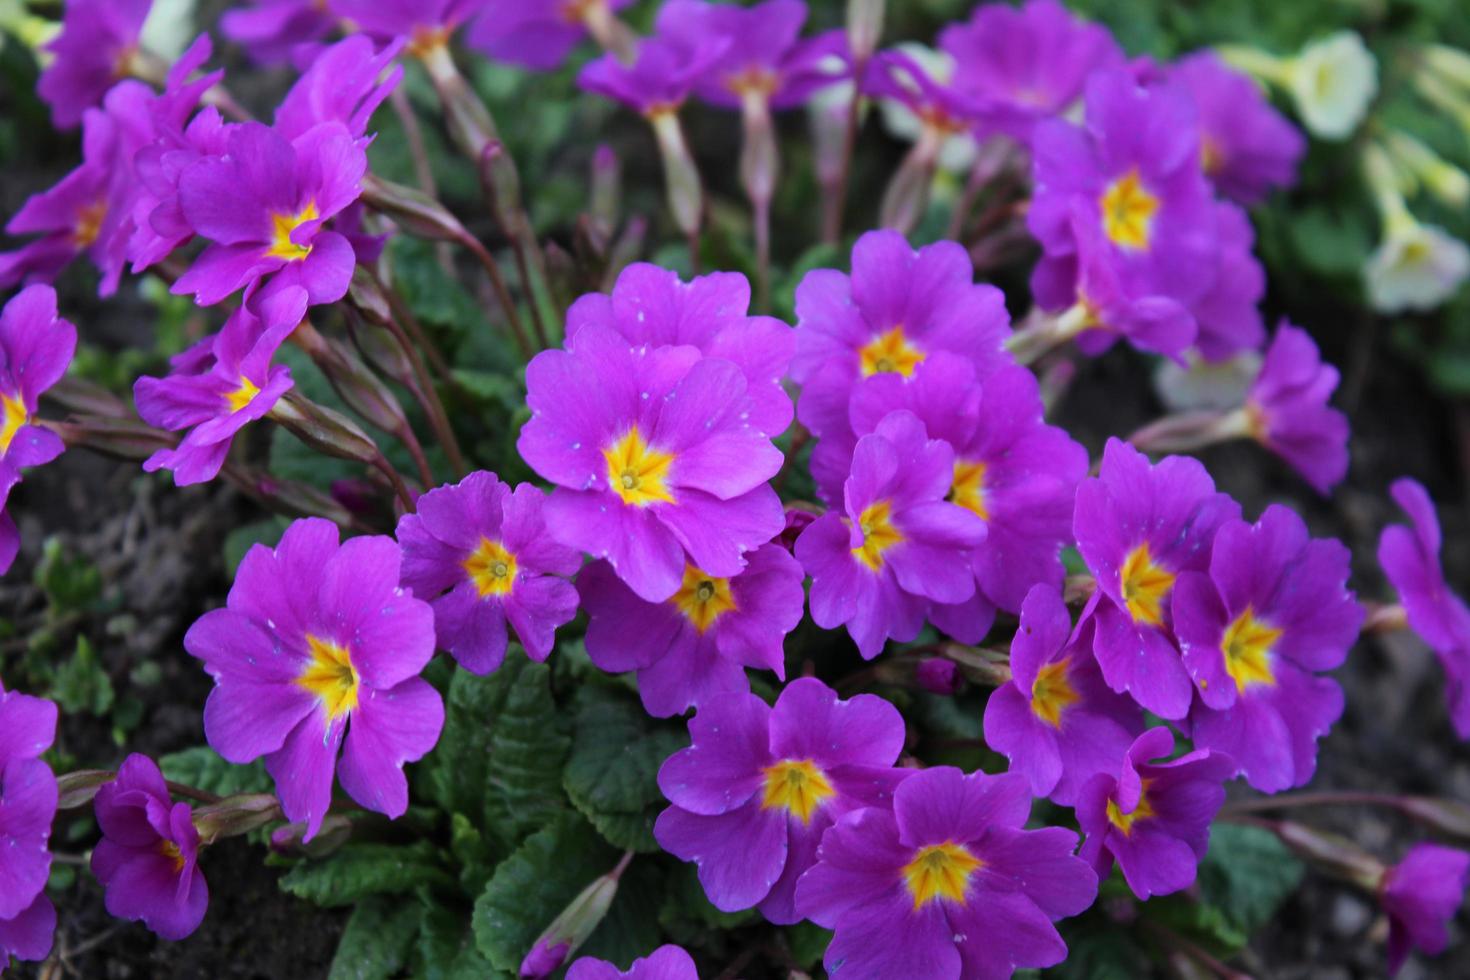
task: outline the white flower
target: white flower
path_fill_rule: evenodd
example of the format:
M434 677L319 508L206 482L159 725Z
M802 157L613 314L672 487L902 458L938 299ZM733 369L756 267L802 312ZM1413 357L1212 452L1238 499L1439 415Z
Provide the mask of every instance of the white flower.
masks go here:
M1287 66L1286 86L1293 96L1300 115L1310 131L1323 139L1342 140L1349 136L1360 122L1377 90L1377 63L1356 32L1342 31L1307 46Z
M1408 219L1391 222L1385 238L1366 265L1365 276L1371 305L1380 312L1391 313L1407 310L1428 310L1438 306L1454 294L1470 273L1470 248L1441 229Z
M895 45L896 50L913 59L928 76L939 85L947 85L954 75L955 68L954 59L948 54L911 41ZM968 132L948 136L941 146L937 159L938 166L944 171L956 174L967 174L974 164L977 148L976 140ZM902 102L885 98L879 104L885 128L895 138L909 142L917 141L925 124ZM901 84L907 84L907 78L900 74L898 78Z
M1244 403L1248 390L1260 371L1263 356L1257 351L1244 351L1224 361L1208 362L1193 351L1186 353L1187 368L1168 358L1161 359L1153 379L1156 392L1170 413L1233 409Z

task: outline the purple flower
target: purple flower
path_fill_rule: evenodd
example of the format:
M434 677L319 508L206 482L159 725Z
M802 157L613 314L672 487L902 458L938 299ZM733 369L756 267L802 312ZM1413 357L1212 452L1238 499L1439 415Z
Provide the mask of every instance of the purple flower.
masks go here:
M597 667L610 672L637 670L639 691L646 710L657 717L674 716L724 693L744 693L750 689L743 668L769 669L785 680L784 637L798 626L804 610L803 570L779 544L769 543L750 553L744 570L729 578L706 575L693 565L687 565L679 591L663 603L647 603L623 583L606 563L595 563L580 574L577 587L589 616L586 638L587 653Z
M483 0L481 14L468 28L465 39L468 46L495 60L519 65L535 70L550 70L562 64L575 46L587 36L589 24L628 6L634 0Z
M844 33L837 30L803 42L799 35L808 15L805 0L765 0L747 8L698 0L671 0L660 9L656 25L657 34L679 39L691 50L709 38L725 42L724 52L696 84L697 93L708 103L738 109L746 98L759 98L778 109L800 105L817 89L837 81L821 62L829 55L846 52Z
M1204 466L1193 458L1171 456L1154 465L1128 444L1111 438L1105 449L1099 477L1084 481L1077 493L1074 529L1082 556L1097 580L1095 653L1104 678L1114 691L1128 691L1141 706L1167 719L1182 719L1189 709L1194 688L1172 635L1170 606L1177 578L1184 572L1206 570L1216 529L1241 515L1238 504L1216 489Z
M1334 681L1316 674L1340 666L1358 635L1364 612L1346 587L1350 561L1348 549L1337 540L1311 540L1303 520L1287 507L1271 504L1254 526L1242 520L1227 521L1216 533L1207 574L1189 571L1179 576L1172 599L1173 623L1183 649L1183 662L1198 687L1200 702L1189 717L1194 744L1230 755L1252 787L1272 793L1307 783L1316 768L1316 739L1327 731L1343 710L1342 690Z
M1385 528L1380 537L1377 555L1384 572L1399 594L1411 628L1438 655L1446 675L1446 691L1452 724L1462 739L1470 739L1470 610L1459 596L1449 590L1440 561L1441 532L1434 506L1426 490L1416 481L1405 478L1394 481L1389 492L1410 518L1411 527L1396 525Z
M802 918L793 905L798 878L811 867L823 832L845 813L857 807L884 806L906 771L893 769L906 737L902 718L891 704L875 695L860 695L844 701L818 679L801 677L785 687L772 708L752 694L734 694L709 700L688 723L693 744L669 757L659 772L659 787L673 804L660 815L653 830L660 845L681 859L696 862L704 888L713 905L727 912L757 906L773 923L790 924Z
M634 347L694 346L707 356L735 362L745 376L749 397L755 402L749 421L756 429L776 437L788 428L793 414L791 399L781 384L797 345L793 329L773 317L748 315L751 288L742 273L715 272L683 283L675 272L645 263L634 263L620 273L611 294L590 293L577 300L567 312L567 349L575 351L579 332L589 326L610 328Z
M543 351L527 367L528 404L533 414L521 431L516 448L536 473L558 486L546 505L548 529L560 543L607 559L622 580L648 602L662 602L678 592L689 562L713 576L731 577L745 566L744 556L782 531L784 517L778 497L767 482L782 466L783 455L749 419L755 407L739 365L721 358L705 357L692 345L631 348L623 335L601 326L585 326L575 335L576 351Z
M1222 361L1242 351L1256 351L1264 344L1265 328L1258 305L1265 293L1265 271L1253 253L1254 231L1248 216L1240 207L1219 201L1216 205L1216 227L1219 237L1218 270L1213 286L1190 305L1198 330L1195 343L1204 359L1215 362Z
M1064 960L1067 949L1051 922L1084 911L1095 899L1098 883L1088 866L1072 854L1077 838L1072 831L1057 827L1025 831L1031 799L1019 774L969 774L948 766L922 770L905 779L894 793L892 809L867 808L847 814L824 835L815 865L797 885L797 907L803 915L836 932L823 960L829 972L862 977L920 976L937 980L1006 976L1018 968L1051 966Z
M178 486L208 481L216 477L228 454L234 437L246 425L265 417L293 383L288 367L270 364L277 350L301 321L306 312L307 296L303 289L288 287L254 304L258 312L252 312L248 302L237 309L213 341L211 363L199 373L174 373L165 378L140 376L133 389L139 415L149 424L171 431L192 428L176 448L157 450L144 464L144 470L170 469Z
M964 684L964 678L956 662L942 657L931 657L920 661L915 669L915 680L922 689L939 696L946 697L959 692Z
M356 29L385 43L399 37L407 39L409 52L421 56L427 52L447 46L449 39L462 23L479 12L486 0L328 0L331 12L355 25Z
M11 298L0 312L0 575L9 570L19 550L19 537L13 519L4 511L10 492L21 480L20 469L49 463L62 453L64 445L53 431L33 423L40 396L64 375L76 349L76 328L69 322L57 317L56 292L49 286L33 285Z
M1047 121L1036 127L1034 173L1036 188L1027 221L1046 254L1032 281L1039 303L1049 309L1077 306L1106 311L1110 298L1091 295L1097 279L1116 280L1116 292L1136 301L1159 296L1188 308L1214 285L1218 267L1214 204L1200 165L1197 116L1188 94L1176 86L1142 87L1125 71L1101 71L1087 81L1085 128L1060 120ZM1094 262L1106 266L1107 272L1091 271ZM1100 325L1114 326L1105 315Z
M393 62L403 46L401 40L388 43L379 51L368 37L355 35L324 49L288 92L276 110L274 122L275 132L292 142L322 123L341 123L353 138L364 137L372 115L400 82L404 69Z
M1296 182L1296 168L1307 147L1303 135L1268 103L1263 90L1252 78L1225 65L1212 51L1200 51L1183 58L1166 70L1166 77L1187 89L1198 109L1201 132L1201 155L1204 172L1224 195L1246 206L1261 201L1273 188L1290 186Z
M197 302L208 306L268 276L267 292L293 285L306 289L311 305L335 302L346 293L355 260L351 245L342 235L322 228L323 223L358 198L367 163L363 147L342 124L328 122L290 141L262 123L244 123L231 131L225 156L200 159L186 167L179 178L179 197L186 220L200 235L214 241L172 288L175 294L194 294Z
M1056 0L1030 0L1018 9L995 4L976 7L969 22L948 26L939 36L939 46L956 60L955 86L982 102L982 127L1007 134L1029 146L1035 127L1041 120L1062 115L1081 99L1085 82L1097 70L1124 67L1124 53L1105 27L1077 19Z
M810 601L813 620L824 629L845 626L865 659L877 657L887 637L906 643L917 636L930 603L953 606L971 600L977 590L969 553L986 539L986 525L975 513L945 499L953 484L955 453L948 443L929 438L923 423L910 411L896 411L858 441L843 493L843 509L830 511L801 532L795 555L812 578Z
M698 79L720 60L728 44L728 39L707 38L692 46L677 38L656 35L639 43L635 62L631 66L623 64L614 54L608 53L584 66L576 79L579 87L623 104L651 118L674 113L688 97Z
M42 74L37 89L40 98L51 107L53 123L57 128L70 129L81 123L85 110L98 105L112 85L133 73L133 61L139 54L139 38L153 0L67 0L60 36L45 46L55 59Z
M403 550L403 584L433 605L437 643L473 674L487 674L499 668L506 653L509 623L530 658L543 662L551 651L556 628L572 620L577 610L577 592L567 579L581 567L580 554L551 540L543 514L544 493L528 483L512 488L491 473L478 471L456 484L439 487L419 498L417 513L402 516L396 533Z
M971 552L977 587L974 599L960 607L933 607L929 615L936 625L960 642L978 643L988 630L997 607L1016 614L1031 587L1041 582L1060 588L1063 575L1059 549L1070 542L1075 489L1089 468L1086 451L1062 430L1045 424L1038 385L1032 372L1015 365L1003 366L979 383L973 363L948 352L938 352L917 367L909 379L895 373L878 373L860 384L851 398L849 420L857 435L868 435L891 411L910 410L924 423L928 436L946 441L956 454L948 499L987 523L986 542ZM847 474L852 454L837 459L845 440L831 438L820 441L812 457L812 470L830 480L831 473ZM831 499L840 499L840 485L822 490Z
M680 947L671 944L662 946L646 957L634 960L627 972L619 971L613 963L585 956L573 963L566 973L567 980L699 980L694 962L688 953Z
M107 913L118 918L142 922L164 940L179 941L191 935L202 921L208 906L208 886L198 863L200 840L189 803L173 803L159 767L147 756L132 753L119 768L116 780L99 788L95 803L96 816L104 838L93 851L90 867L104 888Z
M1058 591L1049 585L1035 585L1025 599L1019 629L1012 642L1010 661L1012 679L992 693L984 711L985 742L1010 760L1010 769L1025 776L1034 796L1047 796L1062 805L1074 805L1081 787L1094 775L1112 771L1144 726L1141 712L1131 700L1108 689L1092 656L1094 623L1086 617L1073 629L1071 619Z
M225 608L211 611L194 623L185 637L185 649L202 660L217 684L206 702L204 725L209 744L226 759L241 765L264 756L288 821L308 823L308 838L315 836L331 802L333 776L341 749L340 780L348 795L364 807L396 818L407 810L405 762L416 761L435 746L445 717L440 695L418 675L435 650L431 607L399 587L400 553L396 542L385 536L361 536L339 544L337 527L325 520L310 518L293 522L274 551L257 543L240 563Z
M942 143L955 136L972 133L981 117L983 105L973 94L958 87L952 79L941 79L908 53L895 49L878 53L871 61L861 83L862 94L875 98L895 101L917 117L923 127L937 142Z
M269 65L290 62L297 47L323 41L336 29L338 19L323 0L250 0L247 5L228 10L220 20L221 31L226 37L245 48L250 58L260 64Z
M1106 878L1116 859L1131 890L1141 899L1178 891L1194 883L1198 864L1208 851L1210 823L1225 800L1224 782L1233 774L1236 764L1228 757L1204 748L1166 762L1151 762L1174 752L1174 734L1163 725L1140 734L1109 774L1096 775L1082 789L1076 807L1077 820L1085 836L1079 855L1093 865L1100 880Z
M1414 846L1400 863L1387 870L1380 891L1380 900L1389 918L1390 927L1387 947L1387 972L1391 976L1397 973L1413 947L1432 955L1442 953L1448 944L1448 923L1456 914L1464 899L1470 865L1470 854L1460 850L1422 842Z
M57 710L51 702L14 692L7 693L0 684L0 966L13 955L22 960L41 961L50 954L56 919L55 909L44 891L51 865L48 843L57 808L58 796L57 783L49 767L38 758L54 740Z
M907 379L929 355L945 350L971 361L980 382L1011 361L1001 348L1010 326L1003 295L994 286L973 283L973 266L963 246L943 241L915 251L901 234L891 231L873 231L859 238L852 251L851 274L824 268L807 272L796 290L797 348L789 370L792 380L803 386L797 417L822 441L831 441L827 457L814 460L814 474L832 503L846 474L844 462L857 440L848 415L853 388L865 379L891 372Z
M1249 392L1246 405L1251 435L1297 470L1315 489L1325 494L1346 475L1348 464L1347 442L1349 430L1347 417L1327 404L1340 379L1337 369L1321 361L1317 346L1306 332L1283 321L1266 353L1262 367Z

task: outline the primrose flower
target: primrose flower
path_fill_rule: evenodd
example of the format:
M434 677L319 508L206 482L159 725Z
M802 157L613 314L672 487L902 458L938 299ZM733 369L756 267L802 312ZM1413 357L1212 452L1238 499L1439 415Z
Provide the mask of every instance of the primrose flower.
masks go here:
M221 18L220 29L225 36L245 49L252 60L264 66L290 62L297 48L325 40L336 28L339 21L324 0L249 0L246 4L228 10Z
M1075 627L1058 590L1045 584L1032 587L1022 608L1020 626L1012 642L1010 657L1011 679L991 694L984 713L985 743L1010 759L1010 769L1025 776L1034 796L1046 796L1063 805L1074 805L1081 787L1094 775L1111 771L1143 728L1142 713L1131 700L1108 689L1092 656L1094 623L1086 617Z
M330 10L339 17L349 21L360 31L383 43L405 37L408 52L419 57L447 47L450 38L461 25L479 12L486 0L329 0Z
M669 0L660 9L655 28L659 35L680 38L691 49L707 38L723 39L727 44L721 56L696 83L696 91L704 101L728 108L739 108L744 100L755 98L778 110L803 104L815 90L836 80L823 63L826 57L846 51L842 32L835 31L804 41L799 36L808 14L805 0L766 0L749 7L695 0Z
M341 123L322 124L290 141L274 130L259 123L243 123L230 132L225 156L200 158L184 169L179 179L179 197L185 218L198 233L213 242L171 288L175 294L193 294L199 303L210 306L246 286L269 277L265 292L294 285L306 290L311 305L335 302L345 295L356 259L351 245L341 234L323 229L322 224L357 199L368 162L362 145Z
M888 637L904 643L917 637L930 603L952 606L972 600L976 587L970 552L985 541L987 526L975 512L946 499L954 484L955 454L949 443L929 438L923 423L910 411L896 411L887 416L871 434L859 438L843 493L844 508L831 510L803 530L794 554L813 579L810 594L811 614L817 625L830 630L845 625L865 660L877 656ZM964 633L977 625L957 615Z
M225 608L208 612L191 626L184 640L188 653L203 660L216 685L205 706L204 725L209 744L227 760L243 765L263 755L288 821L307 823L308 840L316 834L331 802L333 775L337 770L346 793L365 808L396 818L407 809L407 783L402 766L423 756L436 744L444 719L443 702L432 686L417 676L434 652L433 610L399 586L400 554L396 542L384 536L360 536L340 544L336 525L315 517L292 522L274 551L257 543L241 561Z
M952 637L966 643L978 643L987 632L997 607L1016 614L1031 587L1042 582L1059 588L1064 574L1058 553L1071 540L1071 514L1076 488L1089 467L1086 451L1062 430L1045 424L1038 384L1030 370L1014 365L1002 366L981 383L971 362L949 352L938 352L917 367L908 380L896 373L877 374L859 386L851 399L849 419L858 436L870 434L892 411L911 410L924 424L928 437L945 440L956 454L948 499L983 520L988 530L984 544L971 553L977 586L975 598L964 608L932 606L930 619ZM824 439L814 449L812 468L818 475L849 471L851 454L838 461L828 457L844 448L840 439ZM831 499L840 499L840 488L830 487L823 492Z
M61 33L45 47L55 58L40 77L37 88L38 96L51 107L53 123L59 129L70 129L82 122L85 111L100 104L107 91L117 82L133 74L140 55L139 41L144 23L152 6L152 0L68 0L65 6Z
M480 14L466 31L466 45L492 59L536 70L550 70L562 64L576 46L587 36L593 25L611 19L612 14L628 6L633 0L482 0Z
M589 957L585 957L575 961L567 971L567 980L699 980L694 962L688 953L680 947L669 944L660 947L648 956L634 960L626 972L619 970L613 963Z
M1409 517L1412 526L1393 525L1383 529L1376 554L1385 574L1399 594L1411 628L1438 655L1446 675L1446 691L1452 723L1462 739L1470 739L1470 610L1459 596L1449 590L1440 562L1441 530L1432 500L1422 485L1406 477L1393 482L1389 492Z
M508 623L532 660L544 661L551 651L556 628L572 620L577 610L577 592L566 578L580 569L582 556L550 539L543 514L544 493L528 483L513 489L490 472L477 471L457 484L440 487L418 498L417 512L400 517L396 535L403 550L403 584L433 606L438 645L474 674L487 674L499 668L507 651Z
M198 862L201 841L188 803L173 803L159 766L146 756L132 754L120 766L116 780L99 787L95 803L96 818L104 836L92 852L91 869L104 888L107 913L117 918L142 922L164 940L179 941L191 935L200 925L208 906L208 886Z
M1218 246L1213 199L1201 168L1198 117L1189 94L1177 85L1142 86L1125 71L1100 71L1087 81L1085 128L1057 119L1038 125L1034 142L1035 195L1026 222L1051 263L1071 263L1074 278L1093 258L1112 267L1121 292L1136 298L1162 296L1189 307L1215 284ZM1083 282L1070 282L1053 267L1037 270L1033 286L1045 308L1099 306Z
M1082 98L1085 82L1095 71L1124 67L1125 55L1106 27L1078 19L1056 0L1029 0L1019 8L1002 5L978 5L967 22L949 26L939 35L939 46L953 58L957 66L954 85L982 101L982 128L1003 132L1029 147L1036 125L1044 119L1067 115Z
M1338 684L1317 674L1340 666L1358 635L1364 613L1346 586L1351 555L1338 540L1310 540L1304 521L1286 506L1270 505L1255 526L1238 519L1226 522L1216 533L1207 573L1181 573L1172 600L1174 627L1182 645L1184 665L1194 679L1202 702L1191 714L1191 732L1195 745L1229 754L1251 786L1265 793L1306 784L1315 770L1317 740L1341 714L1344 699Z
M1254 231L1248 215L1239 206L1219 201L1215 206L1219 247L1218 258L1218 273L1211 288L1190 305L1197 327L1195 346L1206 360L1216 362L1223 361L1240 352L1260 350L1266 334L1259 304L1265 292L1265 271L1254 253Z
M50 954L56 921L55 909L44 891L51 865L48 843L57 808L58 788L50 768L38 758L54 740L57 712L52 702L5 690L0 684L0 887L0 964L8 963L10 955L26 961L42 961Z
M1422 224L1405 213L1400 218L1387 221L1387 234L1369 259L1364 273L1371 305L1378 311L1388 313L1431 310L1442 304L1456 293L1470 275L1470 247L1438 227Z
M1165 762L1153 762L1174 753L1174 734L1163 725L1140 734L1109 774L1096 775L1084 786L1076 806L1077 821L1085 836L1079 855L1092 864L1100 880L1105 879L1116 859L1131 890L1141 899L1180 891L1194 882L1198 864L1208 851L1210 823L1225 801L1224 783L1234 772L1235 762L1221 754L1204 748Z
M770 543L750 553L745 568L732 577L709 576L689 564L678 592L662 603L647 603L623 583L606 563L598 562L581 573L577 587L589 616L586 643L588 656L599 668L611 672L638 670L638 689L646 710L656 717L676 716L718 694L749 690L744 667L775 671L779 679L785 680L784 637L799 625L805 605L802 568L781 545Z
M708 37L691 44L680 38L662 35L656 35L639 43L635 63L626 65L610 52L584 66L577 78L577 84L583 89L621 103L655 121L673 117L703 75L719 62L729 44L729 39Z
M1414 846L1400 863L1388 869L1380 886L1379 899L1389 918L1390 926L1387 947L1387 973L1392 977L1401 968L1411 949L1419 949L1431 955L1442 953L1448 945L1448 924L1455 916L1464 900L1470 869L1470 853L1434 844L1422 843Z
M1248 392L1245 413L1248 434L1297 470L1316 489L1324 495L1347 474L1349 423L1345 415L1327 404L1338 383L1340 373L1332 366L1322 362L1316 344L1306 332L1283 321L1268 348L1260 372Z
M693 744L669 757L659 771L659 786L672 805L658 817L653 833L661 846L681 859L696 862L705 891L713 905L727 912L757 906L772 923L789 924L802 918L793 904L798 880L812 865L823 834L843 814L858 807L887 806L894 788L908 771L892 769L904 744L903 719L890 703L874 695L859 695L844 701L818 679L800 678L784 687L773 708L754 695L741 693L710 699L688 723Z
M56 293L50 286L32 285L10 299L0 313L0 575L9 569L19 550L19 536L13 520L4 510L11 490L21 481L20 469L50 463L65 449L60 438L50 430L33 423L40 395L62 378L76 350L76 327L57 316Z
M1016 969L1049 966L1063 961L1068 951L1051 922L1084 911L1096 898L1097 880L1086 863L1071 854L1077 839L1072 831L1056 827L1024 831L1031 801L1024 778L1014 773L991 775L944 766L918 771L904 780L894 792L892 809L865 808L845 815L824 835L815 865L797 885L797 908L803 915L836 932L823 960L830 973L866 977L920 976L937 980L1007 976Z
M389 42L380 51L366 36L354 35L323 49L286 95L276 110L273 129L291 142L322 123L341 123L353 138L363 138L372 115L400 82L404 69L393 62L404 44L400 41Z
M1214 52L1200 51L1179 60L1167 69L1166 76L1188 90L1198 111L1201 130L1201 156L1204 172L1222 194L1243 205L1256 204L1274 188L1286 188L1295 183L1297 167L1306 150L1306 141L1298 130L1271 106L1260 86L1250 77L1228 66Z
M927 122L910 106L921 102L919 83L909 81L908 72L892 76L891 82L904 90L903 97L883 97L878 104L884 126L890 135L907 142L916 142L924 136ZM974 165L979 147L971 129L957 123L936 134L941 141L936 158L938 167L952 174L967 174ZM893 51L908 59L927 80L942 92L953 83L956 70L955 59L948 52L936 50L915 42L902 42L894 46ZM965 105L965 111L970 112L972 107Z
M527 365L527 399L532 415L521 431L516 448L534 471L558 487L546 504L547 529L558 542L606 559L621 579L644 600L661 603L680 590L689 563L714 576L731 577L745 566L745 555L781 532L785 519L777 493L766 483L782 466L783 454L748 420L755 406L740 368L731 361L703 355L693 346L631 347L622 335L599 324L577 331L574 351L544 350Z
M176 485L184 486L214 479L228 455L234 436L246 425L264 418L293 383L289 367L270 364L276 352L306 314L307 296L304 290L292 287L260 300L254 313L246 303L237 309L214 340L209 368L198 373L176 373L164 378L140 376L133 389L139 415L152 426L172 431L192 428L176 448L157 450L143 465L149 473L161 468L173 471Z
M1378 89L1376 61L1356 32L1344 30L1311 43L1287 63L1284 81L1307 128L1316 136L1329 140L1344 140L1350 135L1364 116Z
M633 263L621 271L610 295L590 292L577 300L567 312L567 348L576 351L578 332L589 326L609 328L622 336L632 347L694 346L705 355L730 361L742 370L753 405L749 421L755 428L772 436L783 433L793 417L792 401L781 384L797 345L795 331L773 317L748 315L751 288L742 273L714 272L683 283L675 272L646 263Z
M1169 456L1155 465L1128 444L1111 438L1105 449L1099 477L1084 481L1077 492L1074 529L1082 556L1097 580L1095 655L1107 684L1115 691L1128 691L1141 706L1167 719L1182 719L1190 708L1193 686L1173 639L1170 606L1177 579L1184 572L1206 570L1216 529L1240 515L1239 505L1216 488L1204 466L1191 457Z
M950 54L915 44L902 44L877 54L870 62L861 84L863 94L882 100L884 120L894 135L931 147L937 159L956 171L962 171L973 163L977 149L974 134L983 107L981 101L956 84L957 65Z

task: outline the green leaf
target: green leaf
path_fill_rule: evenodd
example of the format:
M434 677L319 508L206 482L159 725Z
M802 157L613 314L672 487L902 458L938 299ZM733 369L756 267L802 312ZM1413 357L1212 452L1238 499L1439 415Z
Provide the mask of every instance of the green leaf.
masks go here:
M240 526L230 531L226 537L223 546L225 567L232 578L244 556L254 544L260 543L273 548L279 541L290 522L285 518L278 515Z
M85 712L99 716L105 715L114 702L114 689L109 676L100 663L90 643L85 636L77 636L74 656L55 671L51 694L65 713Z
M272 781L260 760L243 766L229 763L208 747L200 746L162 756L158 761L166 779L222 796L271 791Z
M633 960L646 955L660 945L661 933L658 922L658 914L665 890L665 874L662 868L647 859L639 859L631 863L620 879L617 893L605 917L576 955L593 957L609 961L626 971Z
M549 690L550 669L544 664L527 661L517 648L512 648L500 673L514 676L505 697L503 710L491 722L489 757L486 773L485 815L487 828L512 846L566 808L560 777L571 739L561 730L562 720Z
M422 980L486 980L493 975L497 975L475 945L469 917L459 910L427 902L422 908L422 922L418 943L420 967L414 974Z
M329 907L351 905L368 896L401 894L412 891L422 885L442 885L452 887L452 881L438 865L434 846L426 840L408 846L377 844L350 844L322 861L306 861L296 865L279 881L282 890L316 904Z
M418 905L375 896L359 903L348 921L330 968L328 980L384 980L395 975L406 965L408 956L420 927L421 913Z
M504 703L506 687L502 674L481 677L459 669L453 672L446 698L446 719L441 737L427 763L430 793L443 809L453 812L477 815L483 812L487 763L490 747L491 719L498 716Z
M527 838L509 858L501 863L475 905L473 924L477 946L495 968L514 972L542 930L594 879L612 868L618 855L597 837L580 814L566 812L556 815L544 827Z
M1060 922L1057 927L1068 947L1067 959L1057 966L1043 972L1043 976L1065 980L1130 980L1150 974L1148 957L1125 929L1095 907L1082 916Z
M795 962L809 973L814 972L822 960L833 936L833 932L809 921L802 921L784 929L787 945Z
M620 848L642 851L658 850L651 831L656 812L664 801L656 780L659 768L671 754L688 744L687 735L672 726L655 724L634 700L612 689L599 686L582 688L577 693L572 748L562 780L573 803L611 843Z

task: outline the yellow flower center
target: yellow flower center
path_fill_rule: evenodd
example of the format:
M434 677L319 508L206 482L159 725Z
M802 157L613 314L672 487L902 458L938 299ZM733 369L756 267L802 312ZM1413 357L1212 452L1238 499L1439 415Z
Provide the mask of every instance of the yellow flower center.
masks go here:
M876 336L859 350L862 373L865 378L879 373L897 372L905 377L911 376L916 367L925 360L925 353L906 339L904 327L900 324L886 332Z
M676 607L694 625L698 632L703 633L722 615L737 608L733 597L728 579L709 576L691 564L686 566L682 583L672 600Z
M0 456L4 455L8 450L20 428L27 424L29 416L25 405L18 391L14 396L0 392Z
M983 520L989 519L985 496L985 478L987 470L987 463L980 461L957 460L954 464L952 487L948 497L951 502L974 514Z
M237 412L249 405L260 391L259 387L247 378L241 376L239 387L224 394L224 399L231 412Z
M73 235L74 244L79 248L86 248L94 244L100 235L101 227L108 212L107 203L104 198L80 209L77 213L76 224Z
M1121 588L1127 609L1135 621L1157 626L1163 623L1162 604L1172 589L1176 576L1167 569L1153 561L1149 547L1146 541L1133 549L1128 555L1121 570Z
M1224 169L1225 157L1219 143L1208 135L1204 135L1201 140L1201 162L1204 173L1208 176L1216 176Z
M461 564L482 597L505 595L512 591L517 573L517 559L501 542L482 537L477 548Z
M761 805L763 809L783 808L805 823L809 823L813 815L827 799L835 795L835 791L821 769L810 760L795 760L787 759L764 768L765 782Z
M917 910L929 901L946 900L963 904L969 880L972 874L984 863L961 845L951 842L923 847L901 871Z
M648 446L635 424L624 436L602 450L607 466L610 486L624 502L633 506L647 506L656 502L673 503L674 499L667 485L667 478L674 459L672 454L661 452Z
M1253 610L1248 606L1225 630L1221 646L1227 671L1241 693L1252 685L1274 685L1275 679L1272 667L1272 648L1284 631L1255 618Z
M1112 798L1107 801L1106 815L1109 822L1126 836L1131 835L1135 822L1152 818L1154 813L1149 802L1147 791L1148 781L1144 780L1137 806L1130 813L1123 813L1116 802Z
M446 25L416 25L413 29L406 49L409 54L422 59L447 48L453 30Z
M1153 220L1161 202L1143 185L1136 168L1109 184L1101 199L1104 229L1110 240L1121 247L1133 249L1145 249L1149 246Z
M1068 707L1080 700L1080 696L1073 687L1067 677L1067 661L1058 661L1041 666L1031 690L1031 707L1034 715L1043 722L1055 728L1061 728L1061 716Z
M177 844L168 840L161 840L157 847L158 852L163 856L171 861L174 874L181 874L186 863Z
M296 683L319 699L325 708L329 718L333 720L356 709L359 702L360 677L352 663L349 649L333 641L320 638L314 635L307 635L306 639L311 660L298 677Z
M860 515L859 527L864 539L862 546L852 549L852 554L871 570L876 572L883 567L883 553L904 540L903 535L892 523L892 506L889 500L880 500L868 506Z
M312 252L312 246L296 244L290 236L302 225L321 216L314 201L307 204L305 208L296 214L272 214L273 231L271 247L265 252L268 256L288 261L304 260Z

